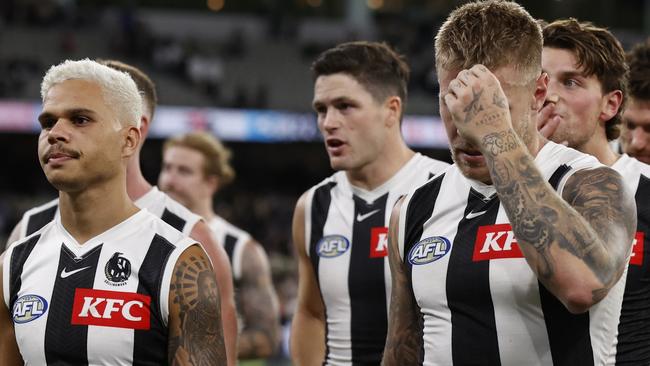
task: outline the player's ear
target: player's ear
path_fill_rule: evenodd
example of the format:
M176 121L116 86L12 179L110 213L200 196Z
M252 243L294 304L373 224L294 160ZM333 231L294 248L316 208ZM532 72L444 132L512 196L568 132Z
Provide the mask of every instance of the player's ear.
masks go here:
M396 96L391 96L386 99L385 104L388 111L388 115L385 123L389 126L393 126L395 124L399 125L400 121L400 117L402 112L402 102L400 97Z
M123 157L130 157L134 155L137 151L141 138L141 130L135 126L131 125L124 128L123 131L124 134L123 139L124 143L123 148Z
M535 88L534 93L533 102L531 106L535 112L539 111L542 107L545 100L548 89L548 84L549 78L547 73L542 72L535 81Z

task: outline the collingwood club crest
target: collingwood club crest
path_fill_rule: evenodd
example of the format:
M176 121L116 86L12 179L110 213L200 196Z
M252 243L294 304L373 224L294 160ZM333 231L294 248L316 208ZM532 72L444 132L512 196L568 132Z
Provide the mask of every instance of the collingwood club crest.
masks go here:
M114 286L121 286L125 285L131 273L131 265L129 260L122 256L123 253L117 252L107 261L105 268L105 274L106 278L105 283Z

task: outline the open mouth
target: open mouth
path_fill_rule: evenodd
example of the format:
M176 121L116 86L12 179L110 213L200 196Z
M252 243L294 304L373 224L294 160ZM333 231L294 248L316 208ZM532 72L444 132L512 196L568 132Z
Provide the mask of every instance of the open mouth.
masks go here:
M326 142L327 147L336 148L337 148L343 145L344 144L343 141L340 140L335 138L329 138L331 139L327 139Z

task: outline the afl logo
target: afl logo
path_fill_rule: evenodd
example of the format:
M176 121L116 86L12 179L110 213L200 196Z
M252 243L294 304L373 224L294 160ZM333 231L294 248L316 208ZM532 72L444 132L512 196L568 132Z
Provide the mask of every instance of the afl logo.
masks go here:
M318 256L325 258L330 258L339 256L344 253L350 248L350 244L348 239L341 235L329 235L320 239L320 240L317 244L317 252Z
M30 322L42 316L48 310L48 303L44 298L38 295L29 294L19 297L14 304L12 313L14 323L19 324Z
M107 279L106 283L115 286L123 286L130 276L131 272L131 265L129 260L122 256L123 253L116 252L112 256L107 263L105 267L105 274Z
M420 265L429 263L438 260L448 253L451 247L449 240L443 237L436 236L423 239L413 246L409 252L408 257L409 262L413 265Z

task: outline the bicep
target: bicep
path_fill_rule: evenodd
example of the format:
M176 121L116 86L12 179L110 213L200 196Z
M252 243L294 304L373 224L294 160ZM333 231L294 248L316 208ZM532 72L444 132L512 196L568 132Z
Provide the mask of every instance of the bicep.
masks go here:
M602 167L593 169L579 171L575 173L567 180L562 194L564 199L587 221L609 250L616 254L617 259L624 263L636 229L636 207L633 197L617 172L609 168Z
M178 259L173 272L170 286L169 301L170 306L169 339L169 362L173 365L226 365L226 357L221 320L219 292L211 265L205 252L199 245L193 245L185 250Z

